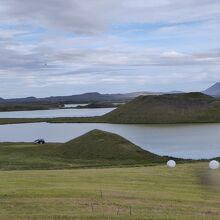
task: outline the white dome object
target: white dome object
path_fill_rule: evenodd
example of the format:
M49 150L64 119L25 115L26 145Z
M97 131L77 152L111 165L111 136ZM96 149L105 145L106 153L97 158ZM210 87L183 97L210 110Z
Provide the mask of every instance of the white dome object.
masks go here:
M176 166L176 162L174 160L170 160L167 162L167 166L171 168L174 168Z
M214 160L212 160L211 162L210 160L209 167L211 169L218 169L220 165L218 161Z

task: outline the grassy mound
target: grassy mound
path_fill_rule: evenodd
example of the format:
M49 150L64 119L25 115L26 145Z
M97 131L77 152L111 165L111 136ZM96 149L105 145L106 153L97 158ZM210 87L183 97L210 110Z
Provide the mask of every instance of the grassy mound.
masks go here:
M98 130L94 130L68 142L63 144L57 143L50 143L43 145L39 145L31 143L0 143L0 170L21 170L44 169L71 169L76 168L99 167L135 166L144 165L152 165L164 163L170 158L166 157L162 157L146 151L142 149L125 139L115 134Z
M185 93L181 94L169 94L157 96L141 96L126 104L119 107L115 110L103 116L102 119L107 122L118 123L191 123L214 122L220 122L220 102L214 98L209 96L202 93Z
M120 136L116 134L95 129L85 134L62 145L61 148L63 156L67 158L83 159L94 160L99 160L122 161L120 162L131 160L138 162L143 162L144 160L149 163L157 163L165 160L162 157L146 151L137 146Z

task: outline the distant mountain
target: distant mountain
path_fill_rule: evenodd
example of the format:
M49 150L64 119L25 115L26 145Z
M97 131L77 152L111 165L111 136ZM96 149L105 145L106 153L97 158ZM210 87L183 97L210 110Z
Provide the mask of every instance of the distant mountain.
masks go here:
M6 101L4 99L0 97L0 103Z
M188 123L211 122L220 122L220 102L213 97L206 95L202 93L184 93L180 94L169 94L153 96L140 96L129 102L108 113L101 117L103 121L113 123Z
M204 91L202 92L205 94L215 97L219 97L220 99L220 82L219 82L215 83L215 84Z
M78 95L64 96L54 96L43 98L30 97L24 98L6 99L5 100L6 103L81 103L93 101L107 101L114 100L114 97L111 95L104 95L94 92L96 93L87 93Z
M117 99L133 99L139 96L143 95L147 96L145 95L160 95L164 93L160 92L145 92L144 91L140 92L127 93L121 94L112 94L112 96L113 96Z
M120 94L102 94L95 92L91 92L93 93L86 93L77 95L65 96L54 96L43 98L30 97L24 98L3 99L0 99L0 103L59 103L63 104L74 103L86 103L90 102L109 101L128 101L133 99L141 95L159 95L164 93L154 92L139 92Z
M175 94L184 93L186 92L175 90L174 91L170 91L170 92L164 94Z
M13 103L31 103L38 102L38 98L34 97L28 97L24 98L20 98L8 99L4 99L4 102Z

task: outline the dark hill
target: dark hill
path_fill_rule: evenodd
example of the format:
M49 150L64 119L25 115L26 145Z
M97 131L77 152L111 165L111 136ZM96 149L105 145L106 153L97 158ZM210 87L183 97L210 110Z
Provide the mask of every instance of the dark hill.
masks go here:
M0 97L0 103L6 101L4 99Z
M116 134L111 133L99 130L93 130L81 136L66 143L61 146L62 155L66 158L78 159L95 160L103 160L116 161L120 161L121 164L126 163L129 161L133 161L137 163L152 163L165 162L167 158L166 157L162 157L146 151L137 146L120 136Z
M115 110L103 116L102 118L105 122L120 123L181 123L220 122L220 101L219 101L212 97L201 93L184 93L180 94L169 94L157 96L141 96L131 101L126 104L120 106Z
M5 102L8 103L76 103L96 101L111 100L113 99L114 100L112 96L107 94L100 94L95 92L93 93L87 93L78 95L64 96L54 96L43 98L37 98L33 97L21 98L9 99L5 99Z
M21 103L25 104L40 103L48 103L46 104L53 103L58 103L63 104L74 103L78 104L79 103L98 102L103 101L127 101L137 97L141 95L158 95L163 93L155 92L136 92L121 94L101 94L97 92L92 92L90 93L86 93L77 95L63 96L54 96L42 98L31 97L23 98L2 99L2 101L0 98L0 102L6 103L11 103L16 104Z
M1 101L7 104L8 103L15 103L13 104L22 103L66 103L64 104L73 103L86 103L90 102L107 101L123 101L130 100L133 98L138 96L140 94L138 93L118 94L101 94L96 92L92 92L90 93L86 93L77 95L63 96L54 96L42 98L29 97L25 98L18 98L8 99L4 99Z

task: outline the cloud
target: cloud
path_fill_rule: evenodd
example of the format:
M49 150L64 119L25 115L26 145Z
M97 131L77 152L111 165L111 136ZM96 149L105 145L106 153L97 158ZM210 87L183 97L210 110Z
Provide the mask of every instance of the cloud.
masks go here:
M176 51L162 51L143 48L135 47L124 47L122 46L117 49L115 48L104 48L82 49L78 48L55 52L50 58L54 61L58 61L62 63L73 65L75 64L76 66L82 64L86 65L107 66L116 66L114 65L123 66L148 66L152 65L156 66L167 65L190 65L194 64L205 65L210 64L214 65L219 65L220 57L220 50L192 53L184 53Z
M28 24L28 23L42 26L48 28L56 28L60 30L64 30L70 32L82 33L91 34L102 31L105 29L106 22L108 22L108 14L112 11L108 9L110 9L116 5L116 1L100 0L85 1L85 0L80 1L74 0L40 0L36 1L32 0L24 0L20 1L12 0L1 0L1 10L0 10L3 21L8 22L24 23Z
M176 23L202 20L219 19L220 2L216 0L209 1L205 0L187 0L183 1L175 0L160 0L152 2L151 0L123 0L119 1L115 0L90 0L92 1L84 0L37 0L24 0L20 1L14 0L1 0L1 20L7 22L16 22L36 24L48 28L56 28L60 30L64 30L69 32L91 34L105 31L108 25L119 23L156 23L160 22L167 23Z
M156 86L152 90L162 90L168 83L171 87L183 83L187 88L202 87L206 82L210 83L220 79L219 73L220 69L220 50L219 46L220 28L220 2L216 0L187 0L183 1L175 0L160 0L156 1L146 0L59 0L0 0L0 55L0 78L3 85L0 90L2 94L8 95L7 89L12 88L11 95L19 93L26 94L33 92L42 94L50 91L55 92L69 92L74 85L74 94L84 89L97 90L104 86L110 90L116 91L129 90L145 90L145 85L151 89L151 84Z
M34 46L34 45L14 43L10 40L0 44L0 52L5 55L0 57L0 69L5 70L15 70L18 72L37 72L40 78L42 75L49 75L52 77L57 74L61 73L66 74L83 72L93 74L95 68L100 74L104 74L112 69L119 71L121 69L126 70L129 75L129 69L138 66L164 66L182 66L201 65L199 66L215 65L219 66L220 60L220 49L209 50L200 52L184 52L172 50L154 49L126 44L116 38L108 43L103 42L102 45L95 46L89 42L91 41L95 43L102 41L95 37L87 39L75 39L63 42L63 38L52 40L47 40ZM72 46L77 42L78 46L84 43L84 48ZM112 71L112 75L114 75L115 71Z

